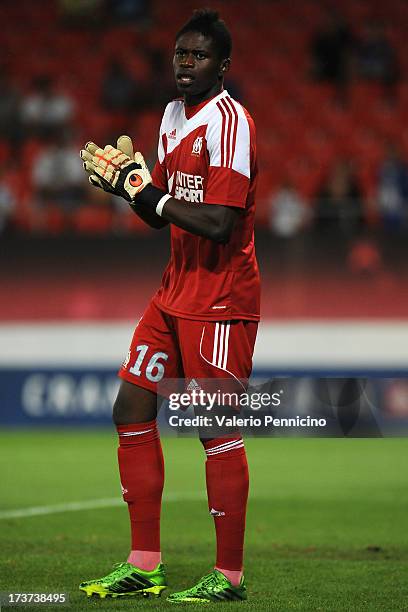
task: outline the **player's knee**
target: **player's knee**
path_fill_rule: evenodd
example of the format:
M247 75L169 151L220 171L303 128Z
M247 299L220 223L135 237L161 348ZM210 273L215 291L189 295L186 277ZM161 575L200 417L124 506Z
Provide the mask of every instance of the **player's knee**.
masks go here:
M123 419L125 415L128 411L122 399L119 393L113 405L112 416L113 421L115 425L118 425L123 424Z
M130 398L125 396L119 392L113 406L112 418L115 425L122 425L133 424L153 419L155 417L149 418L145 418L144 411L138 410L137 402L133 402Z
M113 421L115 425L120 425L140 423L151 421L155 419L157 415L157 396L152 392L123 381L120 388L116 399L113 406Z

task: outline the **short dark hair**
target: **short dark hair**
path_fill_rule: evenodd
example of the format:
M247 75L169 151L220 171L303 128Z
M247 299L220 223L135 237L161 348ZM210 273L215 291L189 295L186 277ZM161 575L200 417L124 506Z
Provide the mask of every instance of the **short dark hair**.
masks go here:
M232 49L232 40L231 35L224 21L219 18L219 12L209 9L196 9L190 19L176 34L176 42L181 35L190 32L200 32L203 36L212 38L216 46L220 59L225 59L230 57Z

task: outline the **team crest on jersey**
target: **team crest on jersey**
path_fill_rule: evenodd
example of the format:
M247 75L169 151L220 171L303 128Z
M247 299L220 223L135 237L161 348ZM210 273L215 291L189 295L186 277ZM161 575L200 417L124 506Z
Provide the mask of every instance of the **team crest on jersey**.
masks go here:
M200 156L203 142L203 137L197 137L194 142L193 145L191 154L196 156Z
M174 128L170 133L169 131L168 138L171 139L176 139L176 128Z

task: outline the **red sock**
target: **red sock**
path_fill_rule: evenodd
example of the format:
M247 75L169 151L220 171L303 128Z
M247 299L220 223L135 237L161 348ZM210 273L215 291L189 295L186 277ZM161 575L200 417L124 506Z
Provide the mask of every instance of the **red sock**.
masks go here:
M208 502L210 512L214 517L217 545L217 554L216 567L221 570L242 571L243 561L243 551L246 511L249 483L248 468L243 440L240 436L228 439L222 438L214 439L203 444L207 455L206 468L206 475Z
M117 426L119 437L118 457L123 496L128 505L131 525L131 550L136 551L160 551L160 520L161 502L164 480L164 464L159 434L155 420L149 422L130 425L121 425Z

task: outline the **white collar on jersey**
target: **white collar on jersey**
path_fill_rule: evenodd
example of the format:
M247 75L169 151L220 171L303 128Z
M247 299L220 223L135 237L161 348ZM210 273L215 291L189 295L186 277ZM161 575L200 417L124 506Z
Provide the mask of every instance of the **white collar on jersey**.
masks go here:
M212 98L198 111L189 119L186 117L185 112L185 108L184 101L182 101L183 107L184 120L187 121L191 121L195 120L197 116L199 116L202 112L206 112L220 100L225 97L229 95L228 91L224 88L219 94Z

